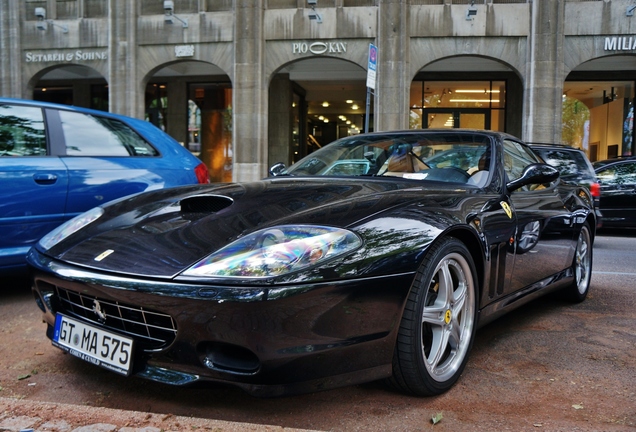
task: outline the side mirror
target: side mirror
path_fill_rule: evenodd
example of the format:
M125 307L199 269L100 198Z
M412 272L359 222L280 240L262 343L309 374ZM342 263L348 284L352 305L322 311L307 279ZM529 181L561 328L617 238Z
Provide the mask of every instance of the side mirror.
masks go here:
M269 168L269 175L273 177L279 176L280 175L285 171L286 167L285 163L280 162L276 163Z
M553 182L559 178L559 171L555 168L546 164L538 163L536 164L532 164L526 167L520 177L507 183L507 188L509 192L511 192L529 184L541 184Z

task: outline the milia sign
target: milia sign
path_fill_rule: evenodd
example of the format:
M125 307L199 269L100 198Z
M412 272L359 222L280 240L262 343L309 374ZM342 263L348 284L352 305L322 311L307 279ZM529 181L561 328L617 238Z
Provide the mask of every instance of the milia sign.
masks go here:
M328 54L341 54L347 52L347 42L320 42L296 42L292 43L292 54L305 54L310 53L315 55Z
M611 37L605 37L604 50L607 51L632 51L636 49L636 37L630 36L631 37L623 36L615 36Z

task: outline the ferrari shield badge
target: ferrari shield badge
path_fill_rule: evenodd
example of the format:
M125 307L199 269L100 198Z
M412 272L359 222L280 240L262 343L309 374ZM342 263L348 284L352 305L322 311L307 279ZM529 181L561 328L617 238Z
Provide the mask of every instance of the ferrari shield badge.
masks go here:
M501 201L500 204L503 209L507 215L508 217L512 219L512 210L508 203L504 201Z

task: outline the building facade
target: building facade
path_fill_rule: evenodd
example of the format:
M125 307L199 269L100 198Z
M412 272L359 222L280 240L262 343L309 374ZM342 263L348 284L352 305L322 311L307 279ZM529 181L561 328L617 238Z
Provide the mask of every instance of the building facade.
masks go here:
M636 21L633 0L113 0L5 0L0 3L0 96L54 101L111 111L153 121L207 163L214 181L255 180L266 176L268 167L277 162L289 164L334 139L363 131L439 127L465 127L501 130L529 141L563 143L584 149L591 160L634 153L633 109L636 68Z

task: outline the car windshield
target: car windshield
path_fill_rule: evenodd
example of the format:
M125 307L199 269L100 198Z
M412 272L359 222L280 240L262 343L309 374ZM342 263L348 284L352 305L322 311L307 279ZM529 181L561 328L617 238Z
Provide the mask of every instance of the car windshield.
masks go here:
M448 132L359 135L341 139L325 146L319 150L312 153L287 169L283 174L298 176L391 176L419 180L431 180L462 183L469 183L468 179L478 171L488 171L490 167L491 142L489 136L475 133L467 134Z

